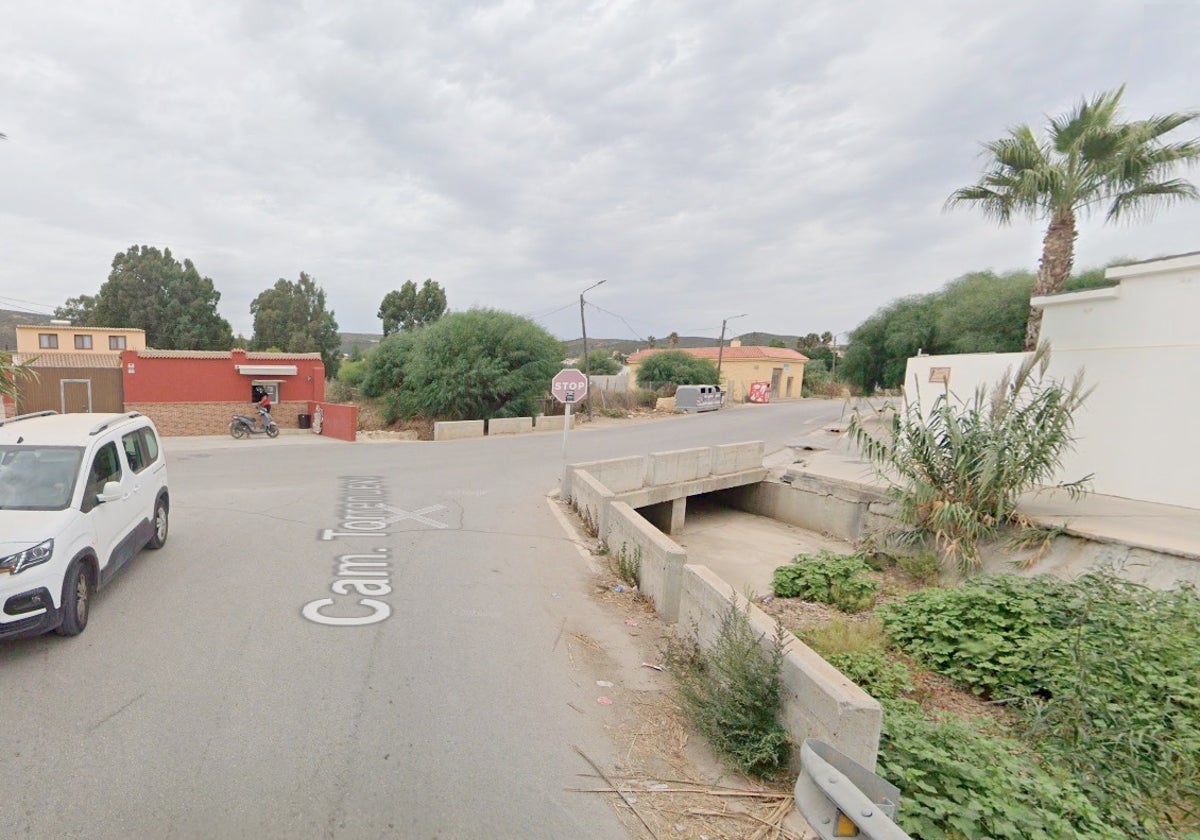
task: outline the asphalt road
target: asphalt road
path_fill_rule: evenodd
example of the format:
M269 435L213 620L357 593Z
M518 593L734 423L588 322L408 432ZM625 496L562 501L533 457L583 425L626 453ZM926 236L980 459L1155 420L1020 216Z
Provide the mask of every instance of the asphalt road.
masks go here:
M308 436L267 440L167 439L173 510L167 547L139 555L94 601L90 626L78 639L47 637L0 645L0 693L6 711L0 733L6 791L0 799L0 838L626 838L627 833L602 797L566 792L590 770L572 748L575 744L604 767L615 761L594 679L604 662L581 663L568 652L572 633L588 634L620 657L621 633L605 633L611 619L589 598L586 564L545 501L564 464L561 433L451 442L346 444ZM565 461L580 461L698 445L764 439L769 452L842 414L840 402L812 401L573 431ZM385 502L387 521L369 518L380 509L353 506ZM325 622L369 619L373 622L341 626Z

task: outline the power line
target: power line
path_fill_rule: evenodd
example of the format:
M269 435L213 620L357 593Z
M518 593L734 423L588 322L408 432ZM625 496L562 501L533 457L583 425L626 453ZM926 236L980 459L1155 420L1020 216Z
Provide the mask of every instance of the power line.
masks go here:
M562 311L575 305L575 301L571 301L564 305L539 315L534 315L530 314L525 316L533 320L540 320Z
M588 304L599 311L616 318L622 322L631 333L640 341L648 341L645 337L640 335L629 323L623 316L605 309L589 302Z

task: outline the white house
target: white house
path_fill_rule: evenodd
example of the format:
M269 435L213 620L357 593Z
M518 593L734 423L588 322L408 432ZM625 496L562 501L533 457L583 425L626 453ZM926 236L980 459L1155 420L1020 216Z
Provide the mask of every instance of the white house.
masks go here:
M1033 298L1032 304L1044 310L1040 338L1051 345L1050 376L1067 381L1082 367L1086 386L1095 388L1076 418L1077 447L1066 458L1061 477L1068 480L1094 473L1092 490L1102 494L1200 509L1200 434L1195 431L1200 411L1200 251L1107 269L1106 276L1120 282L1112 287ZM907 362L906 391L919 384L923 401L930 399L944 379L955 394L968 398L978 384L994 384L1008 367L1016 367L1025 354L971 354L915 357Z

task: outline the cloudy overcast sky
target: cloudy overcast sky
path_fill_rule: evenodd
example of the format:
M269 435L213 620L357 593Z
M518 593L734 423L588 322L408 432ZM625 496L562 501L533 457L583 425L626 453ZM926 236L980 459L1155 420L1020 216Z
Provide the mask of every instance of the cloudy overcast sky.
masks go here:
M0 307L46 312L71 296L98 291L116 253L136 243L169 248L216 282L221 312L239 333L251 334L250 300L277 280L308 272L325 289L342 331L378 332L378 302L407 279L434 279L446 288L451 309L485 306L531 315L563 339L579 336L578 294L591 283L588 334L616 338L718 334L723 317L747 313L729 331L846 332L895 296L934 290L967 270L1035 268L1042 229L1030 221L1001 230L972 210L942 211L946 195L980 175L979 144L1019 122L1040 123L1086 96L1127 82L1124 113L1131 118L1200 107L1195 58L1200 35L1200 3L1101 0L1003 3L689 0L678 2L295 2L291 0L73 0L68 4L7 0L0 38L0 228ZM1098 218L1082 225L1076 265L1200 250L1200 205L1169 209L1148 223L1105 227Z

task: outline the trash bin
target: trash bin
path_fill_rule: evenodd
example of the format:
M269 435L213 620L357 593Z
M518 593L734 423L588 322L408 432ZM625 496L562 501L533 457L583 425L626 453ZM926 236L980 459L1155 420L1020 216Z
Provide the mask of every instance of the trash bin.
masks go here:
M307 413L300 413L298 416L298 427L303 430L311 429L312 423L312 415Z

